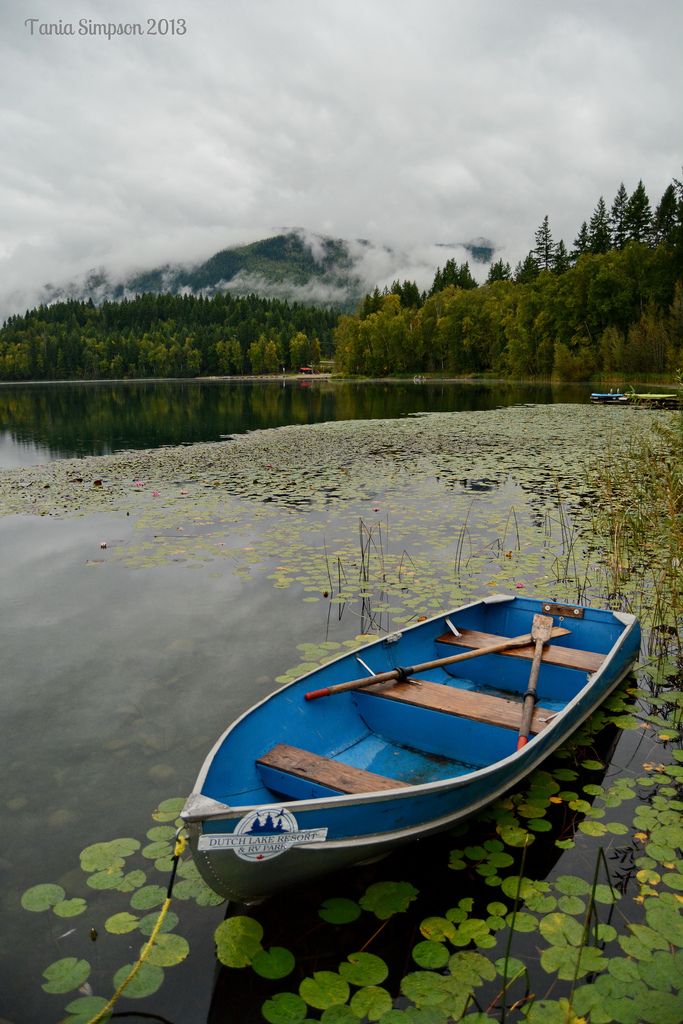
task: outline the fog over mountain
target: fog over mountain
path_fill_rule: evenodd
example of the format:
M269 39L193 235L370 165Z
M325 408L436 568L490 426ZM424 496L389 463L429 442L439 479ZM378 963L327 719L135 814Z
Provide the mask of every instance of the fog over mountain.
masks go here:
M404 252L366 240L334 239L296 228L246 245L228 247L215 253L206 260L164 264L122 272L103 266L70 279L48 282L37 288L18 289L4 297L4 316L41 304L72 298L99 302L129 298L144 292L204 295L209 296L223 292L243 295L251 293L308 304L330 306L351 311L368 291L390 287L395 280L414 280L422 290L429 290L437 269L449 259L469 263L474 276L483 279L495 248L488 240L478 237L467 243L440 243Z

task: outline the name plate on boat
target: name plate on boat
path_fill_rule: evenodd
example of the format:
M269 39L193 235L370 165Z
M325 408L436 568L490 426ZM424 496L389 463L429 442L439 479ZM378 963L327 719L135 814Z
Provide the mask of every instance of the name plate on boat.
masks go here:
M204 852L231 850L243 860L256 862L277 857L291 847L311 843L324 842L327 837L328 828L299 829L296 819L286 808L266 808L251 812L240 820L231 834L205 834L198 839L198 850Z

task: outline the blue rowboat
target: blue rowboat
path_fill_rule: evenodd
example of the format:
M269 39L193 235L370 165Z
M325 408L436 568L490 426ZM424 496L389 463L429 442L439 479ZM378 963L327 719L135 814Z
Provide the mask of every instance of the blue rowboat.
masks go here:
M447 828L493 801L534 769L578 727L630 671L640 647L640 628L633 614L497 594L424 621L347 653L276 691L231 724L208 755L181 815L187 826L195 861L208 886L224 897L247 903L261 900L276 891L357 862L383 855L398 845Z

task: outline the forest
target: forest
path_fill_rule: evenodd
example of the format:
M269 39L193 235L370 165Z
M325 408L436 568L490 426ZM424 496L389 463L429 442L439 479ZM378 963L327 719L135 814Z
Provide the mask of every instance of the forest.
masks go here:
M451 261L437 271L430 293L420 293L413 281L395 282L390 290L367 295L355 317L341 316L335 333L337 370L344 373L377 376L406 373L430 373L460 376L493 373L504 377L551 378L567 381L597 378L673 378L683 359L683 184L674 178L654 211L641 181L630 196L622 183L610 208L601 196L590 219L582 224L570 251L563 240L554 241L548 215L535 233L535 245L514 270L501 260L492 263L486 283L478 286L467 265Z
M210 298L149 293L137 297L95 306L93 302L67 301L40 307L21 316L10 316L0 332L0 380L72 380L229 375L274 373L319 363L323 355L332 353L333 329L339 317L334 311L250 295L243 297L220 295Z
M641 180L630 195L622 182L610 207L601 196L589 218L582 223L570 249L562 239L555 241L547 214L534 234L534 246L514 270L500 258L490 264L487 281L478 285L468 265L451 260L437 270L430 290L421 292L415 282L404 281L366 295L354 316L334 310L256 296L146 294L100 305L72 300L43 306L8 319L0 331L0 380L69 380L268 374L314 365L333 357L337 374L371 376L426 374L457 376L491 374L505 377L583 380L594 378L671 379L683 363L683 183L674 178L654 210Z

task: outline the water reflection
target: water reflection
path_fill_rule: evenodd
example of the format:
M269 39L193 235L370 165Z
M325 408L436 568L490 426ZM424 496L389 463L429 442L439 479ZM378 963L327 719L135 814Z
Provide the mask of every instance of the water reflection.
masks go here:
M56 459L217 440L226 435L285 425L351 419L389 419L434 411L474 411L528 403L585 402L587 390L581 386L495 382L339 382L286 380L273 381L158 381L8 385L0 386L0 466L30 465Z

